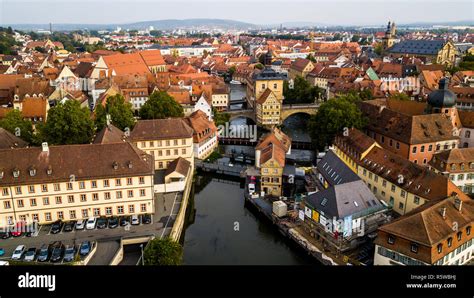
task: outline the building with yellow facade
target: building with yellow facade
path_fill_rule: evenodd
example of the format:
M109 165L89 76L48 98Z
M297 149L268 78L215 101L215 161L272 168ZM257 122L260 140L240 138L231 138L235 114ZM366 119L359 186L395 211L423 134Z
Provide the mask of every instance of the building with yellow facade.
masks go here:
M263 70L255 74L250 78L250 82L247 85L247 91L246 96L249 107L254 108L256 104L256 102L265 91L267 89L273 92L278 100L283 101L283 83L286 77L282 74L277 72L270 68L266 68Z
M425 59L427 63L432 63L441 64L447 66L453 66L456 58L456 48L452 42L453 41L435 40L404 40L395 44L387 50L389 55L393 58L408 57L416 57Z
M155 208L154 203L153 176L154 170L152 157L139 150L133 145L127 142L118 143L54 146L49 147L45 142L42 147L8 149L0 150L0 226L5 227L19 221L45 223L50 223L57 220L75 220L101 216L114 216L147 213L154 213Z
M257 125L271 127L281 123L281 108L283 100L283 82L285 78L282 74L278 73L272 69L267 68L262 71L252 76L252 82L247 85L247 101L249 106L255 110Z
M170 118L166 119L141 120L136 123L130 135L129 140L139 148L154 157L156 171L166 169L171 162L179 157L181 157L189 161L193 168L194 162L193 139L193 130L182 118Z
M260 170L260 189L267 195L278 197L282 195L283 171L285 166L286 154L291 154L291 139L277 128L275 128L272 132L262 137L256 147L256 155L255 164L256 168Z

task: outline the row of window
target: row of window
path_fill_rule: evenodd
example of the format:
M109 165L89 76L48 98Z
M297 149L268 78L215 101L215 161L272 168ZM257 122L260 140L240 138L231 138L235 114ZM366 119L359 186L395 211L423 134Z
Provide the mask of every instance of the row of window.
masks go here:
M262 177L261 180L262 183L280 183L280 178L276 177Z
M16 205L19 209L25 207L24 199L17 199L16 201ZM75 203L75 195L67 195L67 203L71 204ZM88 198L88 194L80 194L79 196L80 202L87 202ZM58 205L63 203L63 196L56 196L54 199L55 203ZM38 205L36 197L29 200L30 207L35 207ZM42 200L43 206L47 206L50 205L50 198L45 196ZM115 199L122 199L123 195L122 191L115 191ZM9 201L4 201L4 209L11 209L11 201L7 200ZM139 197L146 197L146 189L139 189ZM127 198L134 198L134 190L127 190ZM92 193L92 201L99 201L99 193ZM107 200L111 199L111 192L104 192L104 199Z
M426 265L426 264L422 262L404 255L400 254L397 252L387 249L383 247L379 246L377 251L379 255L386 257L403 264L406 265L410 265L414 266L421 265Z
M153 157L170 156L171 156L171 150L169 149L165 150L160 150L154 151L153 150L148 152L148 154L152 155ZM181 149L181 151L182 156L187 154L187 150L185 148ZM174 149L173 151L174 155L179 155L179 149ZM164 151L165 155L163 155L163 151Z
M425 153L426 148L428 153L429 152L433 151L433 144L429 144L427 149L426 147L425 145L421 145L419 148L421 153ZM443 145L443 150L448 150L450 146L452 149L456 148L456 143L454 143L450 145L447 143ZM418 150L418 146L413 146L412 149L412 154L416 154ZM381 135L380 136L380 141L383 145L385 142L385 136ZM395 146L396 150L400 149L400 143L396 141ZM441 146L442 145L438 144L437 143L436 148L435 152L441 150ZM372 138L376 139L376 135L373 131L369 134ZM393 140L389 138L389 146L393 148Z
M90 208L85 209L81 209L79 218L76 210L69 210L68 214L69 216L68 220L85 219L91 217L89 216L99 217L103 215L109 216L113 215L120 215L125 214L126 207L128 209L128 213L133 214L137 212L136 206L133 204L131 204L126 206L122 205L115 207L115 214L113 212L113 207L103 207L103 209L99 207L95 208L92 208L92 213L90 213ZM56 211L56 218L53 218L53 212L47 212L43 213L43 217L45 221L62 220L66 220L64 211ZM146 203L141 203L139 209L139 213L144 213L148 212ZM31 219L37 222L41 220L38 213L31 214ZM15 222L12 216L7 216L7 222L10 226ZM27 215L19 215L19 221L27 221Z
M27 186L28 193L36 193L36 186L34 185ZM98 188L98 180L93 180L89 182L92 189ZM48 184L42 184L40 187L41 192L48 192L49 189ZM110 187L110 180L106 179L101 181L104 188ZM73 190L74 182L66 182L66 190ZM61 184L56 182L53 186L54 191L61 191ZM17 186L14 188L17 195L22 195L22 186ZM79 189L85 189L86 185L86 181L78 181ZM115 181L115 186L122 186L122 178L118 178L113 180ZM133 185L133 178L126 178L126 185ZM9 188L3 188L2 193L4 196L9 195ZM139 177L139 184L145 184L145 177Z
M268 168L264 168L263 171L263 173L268 174L270 172ZM274 168L272 172L274 173L272 174L278 174L278 169L276 168ZM272 164L270 163L270 165L274 165Z
M470 173L465 175L463 174L458 174L457 176L455 175L450 175L450 180L455 181L456 181L456 177L458 181L463 180L465 176L467 181L468 180L474 179L474 174Z
M472 245L473 240L472 239L465 243L461 246L447 254L441 259L434 264L436 265L440 265L448 263L451 258L454 258L459 254L463 252L467 249L471 247ZM461 264L465 263L464 262L464 255L462 261L461 259ZM470 256L470 252L469 255L467 257L469 260ZM457 263L456 265L460 263L455 262Z
M419 245L416 243L411 243L410 247L410 251L417 254ZM388 235L387 239L387 243L392 245L396 242L396 237L393 235ZM458 231L456 234L457 241L462 241L463 231ZM449 237L446 242L448 248L452 247L453 242L453 238ZM438 253L442 253L443 249L443 243L439 243L437 246L437 251ZM471 226L467 226L465 230L467 236L471 235Z
M273 89L277 89L278 88L278 84L276 83L273 84ZM264 89L266 89L266 84L261 84L261 88ZM270 88L270 85L267 87Z
M163 141L159 140L157 141L149 141L148 143L148 147L155 147L155 143L156 145L156 147L169 146L171 146L171 140L169 140ZM178 146L179 142L179 140L178 139L174 139L172 143L173 143L173 146ZM147 142L143 141L142 143L141 141L141 148L147 148ZM181 145L186 145L186 139L181 139Z

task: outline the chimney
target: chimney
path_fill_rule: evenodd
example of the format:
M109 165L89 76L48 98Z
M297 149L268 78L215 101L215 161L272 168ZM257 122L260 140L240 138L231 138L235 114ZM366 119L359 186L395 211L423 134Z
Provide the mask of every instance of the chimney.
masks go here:
M456 209L460 212L461 212L462 208L462 203L461 199L458 198L460 197L456 197L454 201L454 205Z
M47 144L47 142L43 142L42 145L42 152L49 152L48 142Z
M446 219L446 207L442 207L444 208L441 208L441 214L443 219Z

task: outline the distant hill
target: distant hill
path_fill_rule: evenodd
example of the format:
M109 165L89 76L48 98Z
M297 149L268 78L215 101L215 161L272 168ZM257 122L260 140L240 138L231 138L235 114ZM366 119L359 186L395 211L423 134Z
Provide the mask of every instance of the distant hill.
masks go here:
M181 20L175 19L170 19L166 20L146 21L120 25L122 28L131 29L135 29L144 28L152 26L156 29L160 30L167 30L177 28L187 28L206 27L224 29L251 29L259 27L254 24L231 20L219 19L185 19Z
M254 29L260 27L256 25L239 21L220 19L185 19L181 20L177 19L168 19L166 20L160 20L118 24L53 24L53 30L67 30L67 31L84 29L95 30L106 30L115 29L116 27L120 27L124 29L144 29L152 26L157 30L183 29L200 28L204 27L222 29ZM6 26L11 26L16 29L21 30L28 30L49 29L49 24L11 24Z
M222 30L235 29L240 30L266 28L279 28L281 25L286 28L331 27L359 27L363 25L352 26L348 25L343 26L335 24L325 24L316 22L304 21L283 22L276 24L255 24L232 20L224 19L168 19L164 20L159 20L117 24L57 24L53 23L53 30L67 31L87 29L92 30L113 30L117 27L128 29L144 29L152 26L157 30L167 30L179 28L184 29L201 28L224 29ZM474 21L470 20L447 22L423 22L396 24L400 27L431 27L435 25L448 26L456 26L469 25L474 26ZM5 24L1 26L10 26L18 30L28 30L49 29L49 24ZM384 27L386 24L372 25L376 26Z
M461 20L461 21L441 22L418 22L412 23L402 24L399 26L408 27L423 27L442 26L474 26L474 21L472 20Z

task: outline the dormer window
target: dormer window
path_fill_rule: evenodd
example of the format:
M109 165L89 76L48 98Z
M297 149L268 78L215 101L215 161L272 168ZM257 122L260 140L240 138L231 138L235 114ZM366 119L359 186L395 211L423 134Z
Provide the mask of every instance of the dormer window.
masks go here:
M116 171L118 168L118 164L115 160L113 163L113 167Z
M47 171L47 175L52 175L52 167L50 166L48 166Z
M128 163L128 167L130 170L133 166L132 162L130 160Z
M4 175L4 171L2 170L0 170L0 179L3 179Z
M438 253L441 253L442 251L443 246L441 243L437 245L437 249Z
M395 237L393 235L389 235L387 240L388 244L394 244L395 240Z
M13 176L16 178L18 178L20 173L20 170L17 168L16 167L13 171Z
M412 243L410 248L411 252L416 253L418 252L418 244L414 243Z
M33 167L32 166L29 170L30 177L31 175L32 177L36 175L36 169Z
M454 164L452 164L451 167L452 170L456 170L456 165Z

